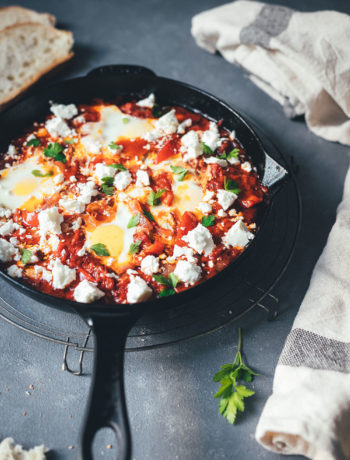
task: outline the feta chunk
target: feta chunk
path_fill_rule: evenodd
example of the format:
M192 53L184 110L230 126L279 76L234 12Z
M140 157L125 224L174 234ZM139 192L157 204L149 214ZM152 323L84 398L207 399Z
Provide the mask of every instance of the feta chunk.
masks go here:
M86 280L82 280L77 286L74 291L74 298L77 302L86 303L90 303L95 301L103 297L105 293L96 287L96 285Z
M7 155L8 156L11 158L15 158L17 154L17 151L14 145L10 144L8 148Z
M169 258L171 261L176 260L183 256L187 258L188 261L192 262L196 262L196 258L194 256L194 251L190 248L185 246L183 247L176 245L174 247L173 254L171 258Z
M93 181L88 181L85 183L78 183L78 187L80 191L80 194L78 198L81 202L85 204L89 204L91 201L92 197L97 195L98 193L99 192L95 189L95 185Z
M136 186L148 186L150 185L150 181L149 176L147 172L143 170L138 170L136 174L136 178L137 178L136 182Z
M19 228L19 226L16 222L15 224L11 218L10 220L4 223L0 226L0 235L5 236L6 236L12 233Z
M102 183L102 179L106 177L114 177L116 173L116 168L111 167L113 166L108 166L103 163L97 163L95 167L95 175L99 181L101 183Z
M0 239L0 261L3 262L8 262L13 258L11 257L18 253L18 250L10 243L4 239Z
M45 127L51 136L56 137L64 137L72 135L74 133L63 119L59 117L55 117L50 119L45 123Z
M52 279L52 275L50 271L49 271L43 267L38 265L35 265L34 267L34 271L36 275L39 275L42 280L49 282L51 282Z
M241 164L241 168L245 171L249 173L250 171L251 173L252 167L249 161L247 161Z
M155 102L155 96L152 92L148 97L138 101L136 104L137 105L141 107L151 108L154 106Z
M203 196L202 201L209 202L214 197L214 193L215 192L207 190L209 191L206 191L205 195Z
M53 179L53 182L57 185L63 182L64 180L64 175L61 173L57 174Z
M217 150L215 149L220 146L220 138L218 129L216 123L210 121L209 126L209 130L205 131L202 135L202 142L206 144L212 151L213 151Z
M152 290L142 278L138 276L130 275L130 281L128 285L127 296L127 303L134 303L144 301L148 299L152 294Z
M197 207L198 210L204 214L207 214L211 212L212 208L210 204L205 202L200 202Z
M204 253L205 255L209 255L212 251L215 245L214 244L210 231L205 227L201 224L198 224L193 230L189 231L186 235L182 237L183 241L187 242L191 248L193 248L196 252L200 253Z
M250 240L254 238L254 234L253 234L248 230L243 222L239 220L232 226L224 236L223 241L226 246L230 246L234 247L238 246L241 247L245 247Z
M181 281L185 283L191 284L191 285L197 282L201 276L201 268L197 265L193 263L189 262L185 260L181 260L177 262L177 264L174 273L178 278Z
M156 257L152 255L148 255L142 260L141 265L141 271L147 275L151 275L158 272L159 270L159 259Z
M52 104L50 108L50 110L56 117L64 119L70 119L74 117L74 116L78 114L78 110L76 106L73 104L63 105L65 104Z
M196 131L191 130L183 136L182 135L181 142L182 145L181 150L184 154L185 153L183 157L184 161L188 161L196 158L203 154L203 148Z
M62 264L59 259L55 259L52 269L53 281L53 289L63 289L72 282L76 279L76 270L70 268L66 265Z
M48 232L56 234L61 234L61 224L64 220L62 215L58 211L58 207L52 207L41 211L38 213L39 227L39 233L41 237L45 237Z
M7 273L12 277L18 277L18 278L22 277L23 271L21 268L14 264L7 268Z
M184 134L186 130L186 128L191 127L192 123L192 119L190 118L188 118L178 125L177 132L179 134Z
M83 202L73 199L67 198L63 198L59 200L59 205L64 208L64 209L70 213L76 213L80 214L84 212L85 208L85 204Z
M119 191L126 189L131 182L132 181L132 177L129 171L121 171L115 176L114 181L114 185L117 189Z
M226 211L233 203L237 198L237 195L233 192L222 189L217 190L217 200L221 207Z
M227 214L223 209L219 209L217 213L217 216L222 218L223 217L227 216Z
M0 218L2 217L9 218L11 216L12 212L10 209L7 209L1 206L0 207Z
M72 223L72 230L75 231L79 229L82 223L82 221L81 217L79 217L74 221Z
M231 157L230 159L229 157L227 161L232 165L239 164L240 162L239 158L237 157Z
M171 134L176 133L178 126L178 121L175 115L175 109L172 109L164 115L162 116L155 122L155 126L156 130L162 134Z
M88 135L81 138L81 142L87 152L87 153L98 154L100 150L102 147L102 143L100 139L97 139L92 136Z
M205 158L204 160L206 164L217 164L222 167L227 167L228 164L226 160L224 159L222 159L212 156L208 158Z

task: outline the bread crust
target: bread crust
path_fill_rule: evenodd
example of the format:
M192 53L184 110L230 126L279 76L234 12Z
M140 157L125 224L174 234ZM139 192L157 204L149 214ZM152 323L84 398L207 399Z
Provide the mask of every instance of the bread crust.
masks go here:
M40 13L30 9L15 5L10 6L0 7L0 16L2 12L11 11L23 11L33 13L37 15L43 16L47 18L50 24L53 26L56 24L56 17L53 15L49 13ZM23 24L25 23L20 23Z

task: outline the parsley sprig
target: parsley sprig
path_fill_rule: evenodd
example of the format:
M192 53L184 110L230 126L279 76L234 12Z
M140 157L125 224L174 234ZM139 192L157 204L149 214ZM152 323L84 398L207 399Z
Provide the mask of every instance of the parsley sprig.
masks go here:
M66 158L64 154L61 152L63 152L63 148L59 143L55 142L54 144L50 143L47 148L44 148L44 154L46 157L50 157L57 161L59 161L63 163L66 163Z
M94 251L98 256L110 256L110 254L105 244L101 243L97 243L93 245L92 245L90 249Z
M102 177L102 183L101 187L103 191L106 195L113 195L114 191L113 181L114 181L113 177L106 176L108 177Z
M117 144L114 142L110 142L108 145L108 147L112 150L118 150L122 148L122 146L118 144Z
M119 163L114 163L116 164L111 164L110 166L116 169L123 171L127 171L127 168L123 166L123 165Z
M136 214L131 217L127 225L127 229L132 228L138 225L140 221L140 214Z
M227 191L229 191L236 194L237 196L241 191L241 190L238 186L237 182L230 179L226 179L228 178L226 176L224 179L224 189Z
M129 252L130 255L137 253L139 251L141 243L141 240L138 240L136 241L130 245Z
M233 158L237 158L239 154L240 150L239 148L236 148L232 150L227 154L225 153L219 156L220 159L225 159L227 160Z
M174 273L170 273L168 277L169 278L167 278L162 275L153 275L153 278L160 284L164 285L166 287L159 293L159 297L165 297L176 294L175 293L175 289L178 283L178 278Z
M160 198L166 190L167 189L160 189L155 193L152 189L148 197L147 203L152 206L157 206L161 204Z
M186 174L187 176L188 170L185 168L183 168L179 166L170 166L170 167L174 174L176 174L178 177L178 181L182 182L185 178Z
M235 422L238 411L243 412L245 408L244 399L255 394L253 390L248 389L246 386L237 384L239 380L243 380L246 382L251 382L257 373L256 373L243 363L241 351L242 349L242 337L241 330L239 327L238 332L238 350L232 364L224 364L218 372L213 376L213 381L220 382L220 387L214 398L219 400L218 404L220 413L226 418L228 422L232 424Z
M30 140L29 140L26 145L29 147L29 146L38 147L40 144L40 140L38 138L34 138Z
M201 220L201 224L206 227L208 227L214 225L215 221L215 216L213 215L209 215L207 216L203 216Z

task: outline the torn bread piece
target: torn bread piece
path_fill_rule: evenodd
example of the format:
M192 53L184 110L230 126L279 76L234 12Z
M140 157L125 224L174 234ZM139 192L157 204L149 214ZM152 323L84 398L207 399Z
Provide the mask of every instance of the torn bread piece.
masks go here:
M21 445L15 445L13 439L9 437L4 439L0 444L0 459L13 460L46 460L46 456L45 454L49 450L43 445L37 446L27 451L23 449Z
M54 26L56 22L56 18L52 15L47 13L39 13L33 10L25 8L18 6L9 6L0 8L0 31L6 28L17 24L32 23L39 23L50 26Z

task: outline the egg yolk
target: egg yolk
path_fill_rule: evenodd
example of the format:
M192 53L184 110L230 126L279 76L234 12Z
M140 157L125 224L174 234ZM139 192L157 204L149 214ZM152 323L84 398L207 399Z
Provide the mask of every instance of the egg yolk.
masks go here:
M33 194L35 190L37 187L37 181L33 180L25 180L27 181L22 181L17 183L13 189L13 193L18 196L24 196L28 195Z
M105 245L109 253L114 259L118 260L123 250L124 233L123 229L118 226L114 225L101 225L91 232L89 236L89 242L91 246L95 244L101 243Z
M194 212L196 208L201 200L202 195L202 191L200 187L192 183L188 183L184 182L183 184L177 186L174 198L174 205L182 214L186 211L190 211Z

